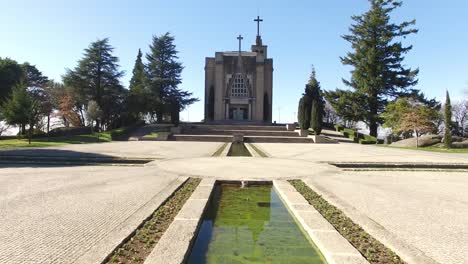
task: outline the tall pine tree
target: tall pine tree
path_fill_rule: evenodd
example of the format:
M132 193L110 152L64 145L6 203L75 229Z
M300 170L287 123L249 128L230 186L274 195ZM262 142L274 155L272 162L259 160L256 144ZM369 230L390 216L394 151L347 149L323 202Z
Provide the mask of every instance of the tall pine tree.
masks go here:
M96 126L98 129L104 124L111 126L118 119L122 109L123 102L125 95L125 90L121 84L119 79L123 76L124 72L119 70L118 58L112 54L114 49L109 43L108 37L91 43L85 51L82 59L78 61L78 65L72 70L68 69L63 79L66 86L72 87L75 92L79 106L83 110L87 108L87 103L92 100L96 102L103 113L101 120L96 120Z
M138 53L133 70L133 75L130 81L129 89L128 106L129 111L133 118L138 119L142 119L144 114L146 113L146 108L147 104L146 99L146 74L145 67L142 60L143 55L140 49L139 49Z
M178 86L181 82L181 73L183 69L182 65L178 60L177 51L174 42L174 37L167 33L161 36L154 36L150 48L150 52L146 55L147 63L147 77L151 100L149 109L151 113L156 115L158 122L162 122L164 114L170 114L172 122L178 123L179 113L187 106L199 100L191 97L192 93L179 89Z
M391 22L390 13L402 5L402 2L394 0L369 0L371 7L369 11L359 16L352 16L354 23L350 28L351 34L342 37L351 44L353 51L341 58L343 64L353 67L351 80L343 80L344 84L352 88L358 97L364 98L358 103L361 105L360 114L370 129L370 135L377 136L378 127L383 121L379 116L383 111L389 99L392 99L408 92L409 87L416 85L417 81L416 77L419 71L404 67L403 63L405 54L411 50L413 46L405 46L400 42L400 38L404 38L411 34L418 33L417 29L411 27L416 24L414 20L397 24Z

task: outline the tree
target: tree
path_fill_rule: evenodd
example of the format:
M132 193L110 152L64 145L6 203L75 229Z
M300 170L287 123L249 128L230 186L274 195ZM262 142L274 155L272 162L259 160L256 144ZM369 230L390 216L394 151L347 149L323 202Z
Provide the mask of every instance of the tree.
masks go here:
M430 133L436 131L435 121L438 111L429 107L413 98L409 98L401 97L397 101L389 103L385 111L382 115L385 120L384 127L390 127L396 133L401 133L412 134L416 137L417 143L420 136L425 133Z
M3 108L3 115L9 125L18 125L22 128L21 133L24 133L23 129L29 124L29 143L31 143L31 139L34 126L35 122L37 122L37 116L39 111L37 106L37 102L35 102L28 92L25 83L20 83L15 85L12 91L11 97L4 103Z
M178 86L181 82L181 73L183 69L182 64L178 61L177 50L175 49L174 38L168 32L160 36L153 36L153 40L150 46L150 52L146 55L147 63L146 67L147 71L147 78L150 92L151 106L149 109L151 113L157 117L157 122L162 122L165 113L170 112L172 118L177 119L174 114L176 109L182 110L189 105L197 101L197 98L192 98L192 93L179 89Z
M38 113L38 118L45 117L47 118L47 132L49 132L50 124L50 116L53 110L53 106L51 100L50 90L46 88L49 83L48 77L44 76L41 71L39 71L35 65L32 65L26 62L21 65L24 75L24 80L26 84L28 92L36 104Z
M321 116L322 116L319 104L317 100L313 100L312 104L311 113L311 124L310 126L313 130L315 135L320 135L321 133L322 127L322 123Z
M444 139L444 143L447 149L451 148L452 138L452 133L451 129L452 123L452 110L449 93L450 92L446 91L446 101L444 107L444 116L445 124Z
M109 126L119 118L121 110L126 94L125 90L118 79L123 76L124 72L119 70L118 58L112 55L114 49L109 43L109 39L105 38L91 43L87 49L85 49L83 58L78 61L78 65L72 70L68 69L63 79L65 85L71 87L75 92L76 97L75 99L81 111L86 108L89 101L94 100L103 112L103 115L99 123L95 124L98 129L103 125Z
M69 128L70 124L74 127L78 127L83 126L84 123L80 117L76 108L77 103L76 102L72 96L68 94L63 94L58 100L59 105L58 106L59 111L57 116L61 116L65 126Z
M306 103L306 99L304 95L300 100L299 102L298 109L298 121L299 125L302 130L307 130L310 126L310 122L307 118L309 115Z
M130 81L128 103L128 107L129 111L133 118L141 120L146 112L147 103L146 100L146 74L145 67L142 60L143 55L140 49L139 49L138 53L133 70L133 75Z
M0 58L0 104L4 101L9 97L13 87L21 82L23 78L23 71L20 65L15 61L8 58Z
M463 99L453 104L452 109L453 111L453 115L457 124L458 129L457 134L463 137L465 136L465 128L467 127L468 113L468 101L467 99Z
M413 134L418 140L419 136L425 133L433 132L437 130L435 121L438 114L437 110L426 105L413 98L400 97L397 101L388 104L386 110L382 115L383 119L385 120L384 127L391 128L394 133L402 133Z
M335 124L339 121L338 118L338 114L334 108L329 102L330 101L326 100L325 103L324 113L326 122L328 124Z
M338 89L334 91L325 91L324 95L326 99L335 110L338 116L344 121L348 123L355 123L359 121L364 119L365 110L361 102L365 99L363 95L350 91Z
M320 135L322 129L323 119L324 114L325 102L323 98L321 90L320 85L316 78L316 73L313 69L308 83L306 86L306 93L308 93L307 97L311 99L308 106L306 107L310 109L310 116L309 118L310 122L310 126L314 131L315 135Z
M351 34L342 37L351 44L353 51L341 58L342 63L353 67L350 80L343 79L344 84L349 87L363 100L358 102L363 107L353 109L360 111L356 114L369 126L370 135L377 137L377 126L383 122L380 116L388 102L389 98L396 98L407 93L408 88L417 84L418 69L414 70L403 66L404 55L411 50L412 46L403 46L399 39L418 32L418 30L410 27L416 24L414 20L397 24L391 22L390 13L403 4L399 1L391 0L369 0L371 6L370 10L359 16L352 16L354 23L350 28Z
M90 101L88 104L87 109L87 118L89 122L91 129L92 133L94 133L94 128L93 130L94 125L93 121L96 121L97 124L100 118L102 118L103 113L98 104L94 101Z

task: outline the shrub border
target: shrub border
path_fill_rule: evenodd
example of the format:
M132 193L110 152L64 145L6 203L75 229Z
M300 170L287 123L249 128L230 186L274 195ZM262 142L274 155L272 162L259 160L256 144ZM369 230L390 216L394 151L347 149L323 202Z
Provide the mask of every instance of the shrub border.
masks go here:
M291 180L287 181L329 222L329 223L333 225L338 232L345 238L371 263L379 264L384 263L394 263L401 264L405 263L399 256L365 231L362 227L355 223L339 209L328 202L321 196L314 191L301 180Z

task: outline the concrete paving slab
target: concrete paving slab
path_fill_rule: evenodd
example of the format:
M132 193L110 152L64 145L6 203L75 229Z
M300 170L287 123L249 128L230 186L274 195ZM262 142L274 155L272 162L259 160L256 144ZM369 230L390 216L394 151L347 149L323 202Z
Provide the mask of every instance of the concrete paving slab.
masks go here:
M213 183L211 186L201 185L201 186L199 185L195 191L194 191L190 197L191 200L206 200L210 198L213 187Z
M449 172L348 172L338 175L323 177L315 177L305 181L327 200L339 208L355 222L362 226L370 234L396 252L401 258L410 263L463 263L468 257L468 237L467 233L468 219L468 177L467 173Z
M311 232L316 231L335 231L335 229L329 222L325 220L321 214L316 211L299 211L297 212L298 218L301 218L301 221L306 229Z
M309 234L316 245L320 248L327 259L327 261L329 260L328 255L333 259L333 255L341 255L345 254L357 257L361 256L362 257L358 251L344 238L335 230L331 231L313 231Z
M176 217L175 220L200 220L205 209L208 199L199 199L197 200L189 199L182 208Z
M155 209L165 198L177 176L154 171L147 168L121 167L62 167L58 168L26 168L0 169L0 263L73 263L95 247L102 260L119 243L129 234L129 230L141 223L150 211ZM110 244L102 245L101 241L106 241Z

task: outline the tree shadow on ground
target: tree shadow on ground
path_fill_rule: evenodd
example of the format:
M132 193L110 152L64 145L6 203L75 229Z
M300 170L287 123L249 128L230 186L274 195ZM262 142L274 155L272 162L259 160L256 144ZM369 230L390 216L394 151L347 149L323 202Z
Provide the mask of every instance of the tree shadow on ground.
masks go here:
M64 167L75 166L98 165L116 165L120 164L125 165L140 165L148 162L151 160L141 159L129 159L103 154L82 152L58 149L15 149L13 150L4 150L0 151L0 168L15 167Z

